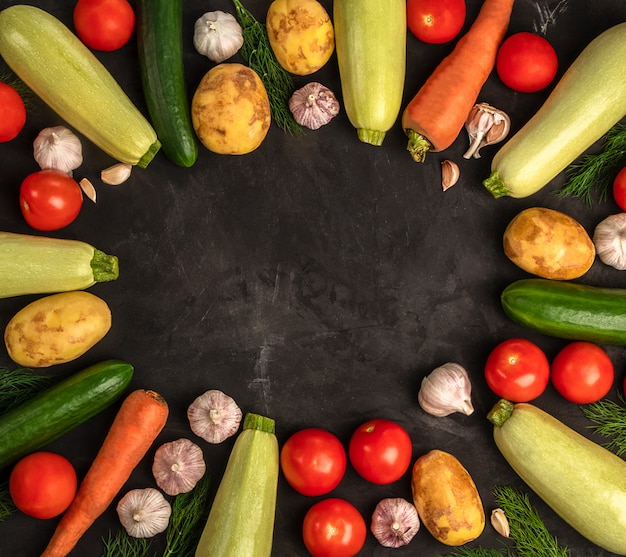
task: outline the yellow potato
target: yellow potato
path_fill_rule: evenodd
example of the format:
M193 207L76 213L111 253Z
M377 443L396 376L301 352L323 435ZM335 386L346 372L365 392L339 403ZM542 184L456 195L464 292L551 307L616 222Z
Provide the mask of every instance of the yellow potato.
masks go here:
M71 361L82 355L104 337L111 327L111 312L106 302L94 295L84 291L72 291L43 297L29 304L16 313L6 326L4 337L8 354L14 362L25 367L46 367Z
M595 248L593 242L581 224L570 216L558 211L541 207L532 207L521 212L510 222L505 231L503 239L503 245L506 256L520 268L539 277L558 280L568 280L580 277L589 270L595 260Z
M249 153L258 147L267 135L271 121L270 106L267 92L259 76L250 68L238 63L223 63L215 66L205 74L198 86L192 99L191 108L192 124L199 139L206 148L215 153L237 155Z
M296 75L309 75L323 67L330 58L335 46L333 25L325 8L316 0L274 0L268 10L266 20L266 27L270 44L277 60L284 69Z

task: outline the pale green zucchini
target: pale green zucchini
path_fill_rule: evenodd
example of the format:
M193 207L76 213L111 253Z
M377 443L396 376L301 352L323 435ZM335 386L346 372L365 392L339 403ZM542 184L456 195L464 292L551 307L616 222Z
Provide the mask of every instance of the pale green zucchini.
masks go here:
M88 288L98 282L117 280L119 273L118 257L100 251L89 244L78 240L60 239L5 232L0 232L0 298L5 298L29 294L37 294L81 290Z
M401 108L406 68L406 0L335 0L333 4L333 19L336 49L342 92L344 108L361 141L378 146L382 144L386 133L395 123Z
M0 10L0 54L11 69L24 82L63 119L113 158L121 162L145 168L160 148L160 143L152 126L135 106L110 73L88 48L60 21L49 13L37 7L18 4Z
M495 198L506 196L521 198L534 194L546 185L626 115L626 22L608 29L597 37L587 46L566 71L542 106L524 126L500 148L492 160L490 177L482 182Z
M567 523L590 541L606 550L619 555L626 555L626 462L608 450L573 430L552 416L533 405L526 403L515 404L501 399L487 416L494 425L494 440L499 450L513 469L528 486Z

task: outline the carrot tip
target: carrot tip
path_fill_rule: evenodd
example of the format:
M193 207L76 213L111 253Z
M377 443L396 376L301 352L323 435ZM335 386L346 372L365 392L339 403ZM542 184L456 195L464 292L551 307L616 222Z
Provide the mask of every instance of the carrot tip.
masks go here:
M405 131L409 139L407 149L415 162L425 162L426 154L432 147L432 145L425 137L413 130L409 129Z

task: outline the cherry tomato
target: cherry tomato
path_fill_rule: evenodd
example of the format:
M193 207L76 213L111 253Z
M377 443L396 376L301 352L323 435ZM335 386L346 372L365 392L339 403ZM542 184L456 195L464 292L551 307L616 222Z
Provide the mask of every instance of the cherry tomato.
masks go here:
M350 461L358 474L368 481L377 484L389 484L401 478L407 471L412 458L412 442L408 433L403 427L396 423L385 419L373 419L366 422L356 429L351 438L348 450Z
M549 381L550 373L549 361L541 348L530 341L522 338L514 338L506 340L495 347L488 356L485 367L485 378L490 389L499 396L513 402L526 402L536 398L544 392Z
M614 379L614 367L611 359L604 349L594 343L583 341L576 341L565 346L554 358L551 368L551 381L558 392L569 401L579 404L587 404L598 401L606 395L612 387Z
M135 13L130 3L126 0L78 0L74 9L73 18L76 34L90 48L101 51L114 51L125 45L131 37L135 27Z
M304 495L311 496L324 495L335 489L343 477L347 466L347 457L344 447L337 437L331 433L322 429L314 428L309 428L297 432L287 439L281 450L280 458L281 468L287 481L295 490Z
M558 60L557 55L553 47L545 38L530 32L520 32L508 37L501 45L496 56L496 71L502 82L507 86L515 91L527 93L536 92L548 86L553 80L556 75L558 67Z
M82 191L78 183L65 173L54 170L42 170L33 173L25 178L21 185L20 192L20 205L22 213L27 223L32 227L38 230L45 231L57 230L66 226L73 222L80 212L83 200Z
M15 138L24 127L26 120L26 111L24 103L21 96L14 88L7 84L0 81L0 142L6 142Z
M613 185L613 196L615 201L622 211L626 211L626 165L618 172L614 180Z
M359 511L349 502L339 498L328 498L317 503L310 508L305 516L302 529L305 546L313 557L354 557L364 546L367 531L365 522Z
M77 487L77 476L74 468L67 458L59 454L45 451L40 451L29 454L18 461L11 472L9 479L9 493L16 507L24 513L32 517L43 519L53 518L65 511L73 500Z
M421 41L432 44L441 44L452 40L458 35L464 24L466 16L466 5L465 0L407 0L407 25L412 34Z

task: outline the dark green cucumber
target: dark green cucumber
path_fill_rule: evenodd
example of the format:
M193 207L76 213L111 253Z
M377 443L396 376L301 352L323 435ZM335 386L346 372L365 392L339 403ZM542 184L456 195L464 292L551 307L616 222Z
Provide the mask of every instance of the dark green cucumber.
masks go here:
M110 405L121 395L132 379L134 369L130 364L115 360L108 360L90 366L52 386L16 408L0 416L0 469L13 463L23 456L40 448L89 419Z
M565 339L580 340L604 344L626 345L626 289L597 287L576 283L537 278L519 280L506 287L501 296L501 301L504 311L514 322L544 334Z
M183 56L183 15L182 0L138 0L136 4L138 54L144 95L153 126L161 143L163 151L170 160L179 166L190 167L195 163L198 153L196 137L191 123L190 106L185 83Z

